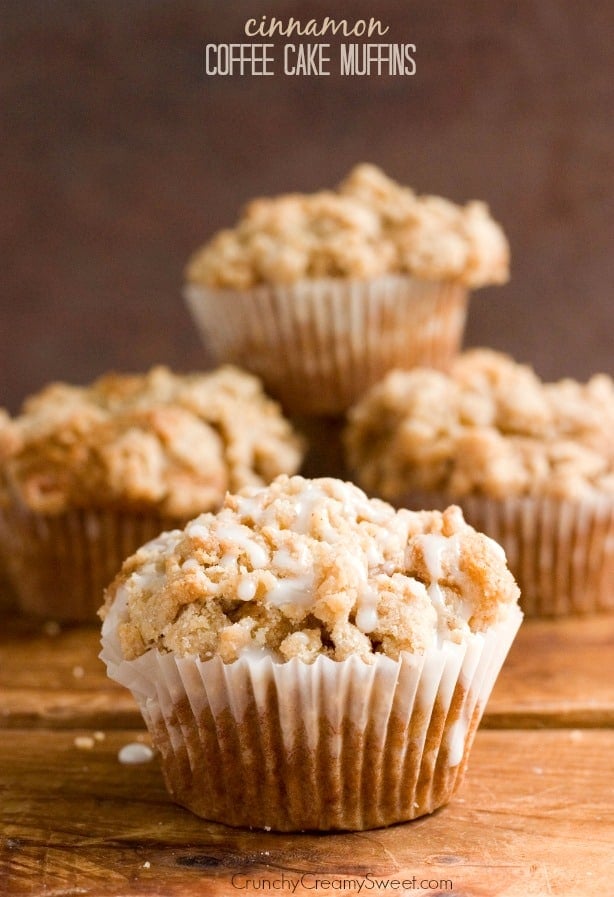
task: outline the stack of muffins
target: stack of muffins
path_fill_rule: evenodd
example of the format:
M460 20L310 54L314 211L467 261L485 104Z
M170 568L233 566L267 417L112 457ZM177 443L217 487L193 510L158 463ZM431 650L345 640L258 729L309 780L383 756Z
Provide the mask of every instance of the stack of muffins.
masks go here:
M133 691L158 751L172 798L209 820L279 830L368 828L416 818L446 803L461 782L477 725L513 638L525 613L559 614L611 609L614 604L614 386L607 376L543 385L530 369L488 349L460 354L469 290L508 279L509 252L505 236L482 203L456 204L399 186L372 165L358 165L335 191L257 200L249 205L234 229L220 232L187 264L185 297L202 334L224 367L210 374L179 376L159 367L143 377L112 376L84 389L55 384L27 402L21 417L0 420L0 536L10 574L26 611L86 620L104 595L102 653L109 675ZM363 490L321 469L313 480L297 475L305 447L289 418L311 420L315 435L330 421L343 422L347 467Z

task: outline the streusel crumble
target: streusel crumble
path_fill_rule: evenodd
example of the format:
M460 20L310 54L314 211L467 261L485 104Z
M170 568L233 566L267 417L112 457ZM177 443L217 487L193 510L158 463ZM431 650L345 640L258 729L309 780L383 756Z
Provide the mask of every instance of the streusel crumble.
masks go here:
M56 382L27 400L19 417L0 419L0 498L17 495L26 508L46 514L59 514L69 508L155 508L162 514L181 519L221 505L225 491L268 482L281 472L294 473L301 462L301 447L288 422L282 416L277 404L264 395L258 378L228 366L206 374L177 375L160 366L143 375L106 375L85 388Z
M426 369L392 372L352 409L346 434L349 462L363 487L386 498L397 498L414 490L441 491L453 499L480 493L495 498L528 495L573 499L599 494L614 495L614 381L608 375L595 375L584 385L569 379L544 384L530 368L489 349L468 350L455 361L449 375Z
M426 280L455 281L471 288L507 281L510 251L505 237L484 203L475 201L459 206L443 198L416 194L412 189L397 184L374 165L362 164L354 168L336 190L324 190L311 194L290 194L253 200L248 204L235 227L221 231L192 257L185 272L188 282L207 286L245 290L262 283L291 284L305 279L332 278L366 279L388 274L405 273Z
M473 632L483 631L503 619L519 595L501 547L466 524L458 508L429 512L396 511L385 502L369 499L356 486L338 480L280 476L268 488L243 490L227 497L220 512L200 515L182 530L171 531L146 545L124 563L122 571L107 592L104 617L113 602L125 603L118 631L124 658L134 659L153 647L180 657L197 656L203 661L215 655L229 663L250 652L267 654L282 662L296 657L310 664L321 654L340 661L355 655L369 662L382 653L396 660L403 651L420 654L443 639L461 643Z

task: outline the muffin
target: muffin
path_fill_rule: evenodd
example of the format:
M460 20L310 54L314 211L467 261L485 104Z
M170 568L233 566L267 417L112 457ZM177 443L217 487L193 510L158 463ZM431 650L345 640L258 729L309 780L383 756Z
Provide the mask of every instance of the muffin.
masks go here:
M126 561L105 595L101 655L110 677L132 690L160 756L166 783L173 799L202 817L227 824L277 830L367 829L415 818L446 804L461 781L475 731L492 687L521 619L517 588L500 546L465 523L458 507L428 512L396 511L386 502L370 499L355 485L338 480L280 476L267 487L227 495L220 512L205 514L147 544Z
M352 409L345 435L348 461L362 487L399 505L440 507L454 501L462 507L469 522L501 543L522 592L521 604L526 614L561 615L614 609L614 381L607 375L595 375L584 385L569 379L543 384L532 369L494 351L478 349L466 352L456 360L449 375L425 369L392 372Z
M207 374L176 375L161 366L144 375L107 375L86 388L55 382L27 400L19 417L0 419L0 547L23 611L62 620L95 620L103 592L126 557L162 530L179 526L200 512L220 507L226 491L269 482L280 473L295 473L301 461L301 445L276 403L265 396L256 377L228 366Z
M407 368L421 364L447 369L462 340L469 289L507 281L509 258L507 239L482 202L471 202L462 207L436 196L420 196L390 179L375 166L364 164L355 167L337 189L257 199L248 204L234 229L222 230L192 256L186 269L185 297L202 335L220 360L239 363L262 377L269 391L292 413L338 415L391 368Z

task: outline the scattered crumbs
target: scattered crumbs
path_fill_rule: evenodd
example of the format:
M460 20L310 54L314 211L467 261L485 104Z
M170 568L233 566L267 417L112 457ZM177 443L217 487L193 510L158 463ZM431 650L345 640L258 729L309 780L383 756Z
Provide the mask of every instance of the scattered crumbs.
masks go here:
M95 744L94 738L90 736L78 736L74 738L74 746L80 750L92 750Z
M105 740L106 736L105 732L101 731L97 731L93 733L93 737L97 742L101 742Z
M42 629L44 634L51 637L56 636L60 634L61 630L60 624L56 621L51 620L44 623Z
M79 679L83 678L85 674L85 669L81 666L75 666L72 670L72 674L74 678Z
M148 746L144 744L135 742L123 746L118 753L118 758L120 763L129 765L145 763L150 761L153 757L153 750Z
M542 775L543 773L543 768L538 766L536 766L532 768L533 773L537 775Z
M569 734L569 736L570 740L574 742L578 742L582 740L583 739L583 735L582 731L578 730L572 730Z
M150 861L145 861L143 864L143 868L147 869L151 868L151 864Z

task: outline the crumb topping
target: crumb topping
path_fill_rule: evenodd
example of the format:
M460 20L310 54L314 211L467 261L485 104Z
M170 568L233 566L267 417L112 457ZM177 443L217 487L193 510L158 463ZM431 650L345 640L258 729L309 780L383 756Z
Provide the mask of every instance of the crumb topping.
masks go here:
M531 369L494 350L476 349L461 354L448 375L425 369L392 372L351 410L345 436L349 462L363 487L388 499L397 498L413 490L444 491L452 500L475 492L498 498L521 495L542 495L571 499L602 493L614 495L614 381L608 375L595 375L584 385L570 379L544 384Z
M71 507L155 508L162 514L183 519L220 506L227 488L234 491L248 485L263 485L280 473L295 473L301 461L300 443L276 403L266 397L257 378L228 365L208 374L175 375L165 367L157 367L142 375L106 375L87 388L54 382L25 402L21 415L11 420L6 414L0 421L0 500L15 493L30 509L44 513L59 513Z
M311 194L291 194L253 200L247 205L235 227L218 232L212 240L194 254L187 266L186 277L189 282L212 287L246 289L262 283L290 284L303 279L330 277L365 279L393 273L408 273L422 279L456 281L473 288L507 281L509 271L509 247L503 231L493 219L484 203L473 200L462 207L440 197L422 196L390 179L377 166L362 164L354 168L336 190L324 190Z
M246 653L268 654L281 663L295 657L310 663L321 653L339 661L355 654L368 661L378 652L396 659L402 651L421 653L443 637L459 642L503 619L517 602L518 590L499 545L466 524L459 508L428 512L396 511L385 502L369 498L355 485L338 480L280 476L267 489L248 488L226 498L220 512L200 515L180 530L169 531L146 545L124 563L122 571L108 589L101 615L104 619L116 601L120 620L118 632L124 657L132 660L152 648L182 656L199 656L203 661L217 654L227 663Z

